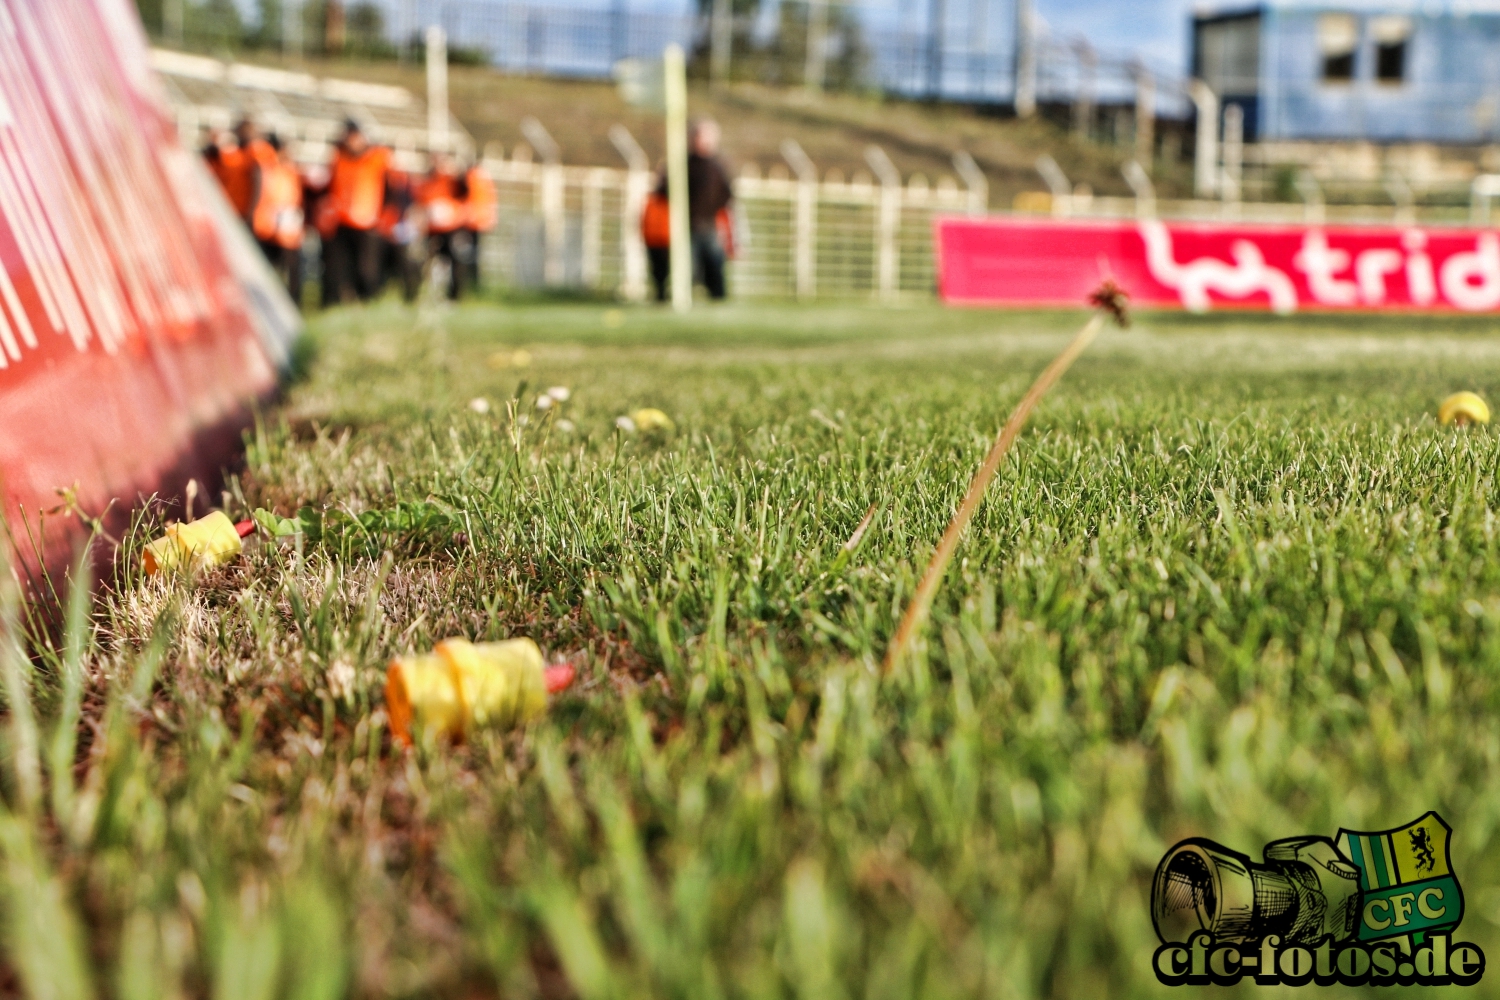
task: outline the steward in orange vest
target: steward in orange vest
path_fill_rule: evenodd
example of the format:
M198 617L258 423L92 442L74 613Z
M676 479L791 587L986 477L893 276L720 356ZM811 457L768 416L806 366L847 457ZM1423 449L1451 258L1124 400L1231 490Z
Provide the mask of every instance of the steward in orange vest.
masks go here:
M255 135L253 124L243 120L237 127L233 136L215 133L202 152L211 170L219 182L234 212L243 220L248 221L253 199L254 169L263 144Z
M414 201L412 176L404 171L392 170L387 175L385 198L377 228L382 239L382 282L394 278L400 282L404 299L408 302L414 301L420 289L421 263L412 254L417 235L417 228L411 217Z
M377 227L385 201L387 176L391 158L390 149L371 145L358 124L352 120L347 122L330 167L330 175L326 194L327 210L337 226L325 244L324 265L324 303L371 299L379 292L381 281L381 258L384 247Z
M471 244L469 254L471 261L468 280L470 287L477 290L479 286L480 235L494 229L498 221L498 200L494 183L488 172L477 162L469 168L464 178L467 189L467 197L465 201L465 229L469 235Z
M295 303L301 304L301 249L304 237L303 184L295 162L274 133L264 143L273 155L256 164L253 207L251 214L252 231L268 260L282 279Z
M670 247L671 237L669 204L666 179L663 173L656 190L647 196L640 223L642 239L646 247L657 302L668 301L668 283L670 267Z
M417 200L426 216L428 257L430 261L445 260L448 267L448 295L451 300L459 298L467 283L472 242L465 228L466 217L467 183L459 174L453 157L445 153L435 153L432 159L432 169L417 190Z

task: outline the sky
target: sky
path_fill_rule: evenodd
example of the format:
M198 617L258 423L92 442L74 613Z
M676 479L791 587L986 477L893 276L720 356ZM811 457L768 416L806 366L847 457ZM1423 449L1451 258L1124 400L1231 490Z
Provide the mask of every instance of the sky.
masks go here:
M1098 48L1116 52L1131 51L1162 67L1172 67L1181 73L1187 70L1188 23L1194 7L1192 0L1037 0L1036 9L1054 36L1068 38L1082 35Z
M1066 42L1081 36L1105 53L1143 57L1158 70L1180 74L1186 72L1188 21L1196 0L1033 0L1035 8L1053 37ZM980 3L986 7L985 15L991 26L985 33L998 44L1008 44L1014 17L1014 0L943 0L961 33L965 17ZM898 20L913 28L924 25L933 0L833 0L865 8L873 20L894 24ZM394 14L403 5L425 11L447 5L490 6L503 0L375 0ZM631 8L641 10L683 10L695 8L698 0L627 0ZM606 7L612 0L516 0L537 6ZM1216 8L1235 4L1235 0L1207 0ZM778 0L760 0L763 8L774 7ZM254 7L254 0L236 0L244 6ZM1245 0L1244 7L1255 1Z

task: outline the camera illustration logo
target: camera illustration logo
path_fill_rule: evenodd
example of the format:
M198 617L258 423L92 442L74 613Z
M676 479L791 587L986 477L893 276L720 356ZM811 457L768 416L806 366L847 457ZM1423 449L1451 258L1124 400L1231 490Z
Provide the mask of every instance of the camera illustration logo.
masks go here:
M1452 939L1463 916L1464 898L1449 857L1450 827L1433 811L1399 828L1367 833L1340 829L1336 838L1305 836L1274 841L1264 846L1262 862L1206 838L1188 838L1170 849L1159 864L1153 882L1152 917L1161 944L1152 957L1157 979L1165 985L1233 985L1250 975L1260 984L1473 985L1484 975L1485 955L1477 945Z

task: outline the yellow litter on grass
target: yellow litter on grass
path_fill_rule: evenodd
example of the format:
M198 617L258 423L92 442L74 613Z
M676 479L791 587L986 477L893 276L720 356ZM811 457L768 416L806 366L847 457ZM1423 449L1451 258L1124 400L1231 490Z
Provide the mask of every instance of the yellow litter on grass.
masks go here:
M528 367L532 361L532 354L527 349L518 349L514 350L502 350L492 353L487 360L490 368L498 370Z
M1444 425L1456 423L1461 426L1472 423L1486 424L1490 422L1490 411L1484 400L1475 393L1468 391L1461 391L1446 398L1440 405L1438 413L1440 422Z
M675 425L671 418L660 409L648 407L635 410L629 415L637 430L644 432L660 430L669 432L675 429Z
M243 550L240 534L235 525L222 511L214 511L188 524L179 523L166 526L164 535L146 546L143 557L144 569L148 575L171 570L186 564L197 570L223 565L238 556Z
M527 638L476 644L457 637L439 642L429 654L394 659L387 672L386 701L393 734L400 742L411 745L414 724L439 736L460 740L473 728L509 728L534 719L545 711L548 693L563 689L574 679L572 666L545 667L543 656L535 642Z

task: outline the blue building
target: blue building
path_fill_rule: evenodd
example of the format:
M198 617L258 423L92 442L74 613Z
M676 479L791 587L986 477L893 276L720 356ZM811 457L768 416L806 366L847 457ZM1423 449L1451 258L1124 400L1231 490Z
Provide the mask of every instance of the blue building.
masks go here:
M1226 105L1234 102L1243 108L1247 139L1405 142L1477 145L1500 138L1500 0L1272 0L1252 7L1238 6L1195 16L1192 23L1192 75L1205 81Z

